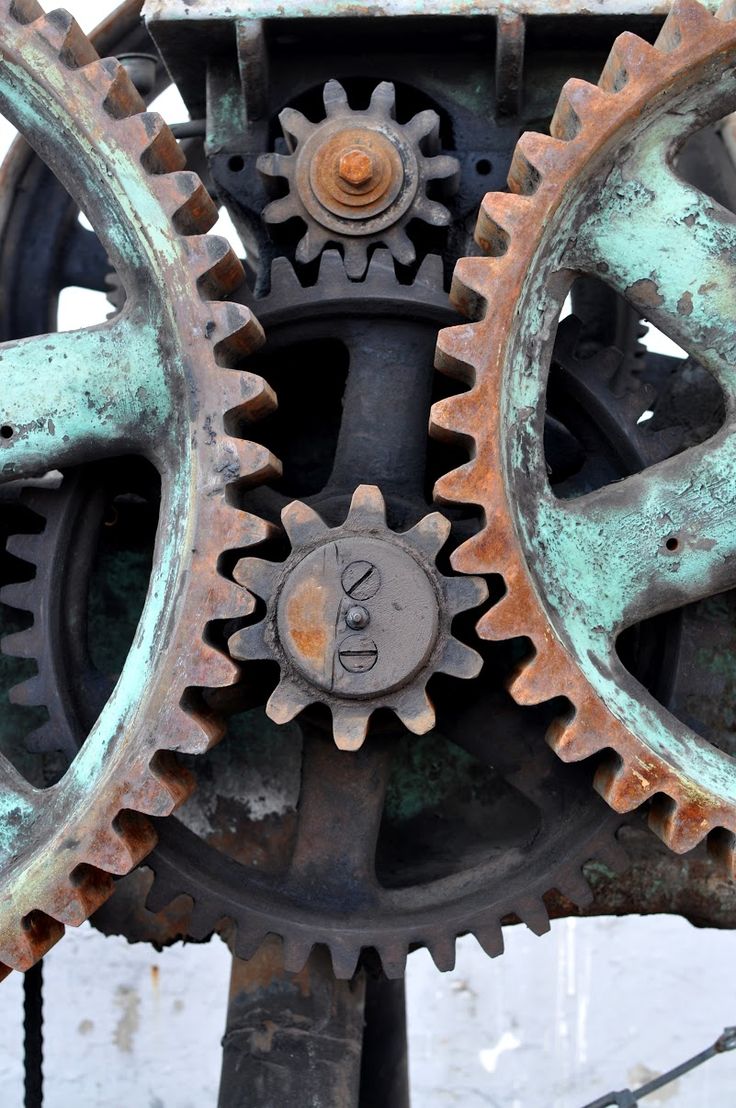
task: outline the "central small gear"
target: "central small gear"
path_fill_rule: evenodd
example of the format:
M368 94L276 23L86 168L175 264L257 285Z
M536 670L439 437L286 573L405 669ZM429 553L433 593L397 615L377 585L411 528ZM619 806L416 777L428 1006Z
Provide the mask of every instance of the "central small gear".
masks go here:
M412 218L436 226L445 226L451 221L447 207L425 195L428 183L442 180L447 195L456 188L460 165L455 158L439 153L439 116L431 108L419 113L403 125L395 120L395 86L384 81L375 88L367 111L351 109L344 88L333 79L324 88L325 119L315 124L293 108L285 108L279 116L289 154L271 153L260 157L257 167L266 178L285 178L289 183L289 194L274 200L264 211L265 222L278 225L298 216L308 229L296 248L296 261L306 263L315 259L332 242L342 247L347 274L352 278L362 278L367 265L369 247L384 243L401 264L412 264L417 252L405 229Z
M237 580L269 604L265 619L236 633L229 642L233 657L274 659L281 665L281 680L266 709L275 722L285 723L310 704L324 702L332 709L335 742L343 749L356 749L363 744L371 714L379 707L390 707L410 731L421 734L433 728L435 716L425 688L431 674L438 671L462 678L475 678L481 667L480 655L451 636L453 616L486 600L487 587L481 578L442 576L434 561L449 534L450 524L439 512L427 516L409 531L398 535L386 526L384 498L374 486L362 486L355 492L345 524L330 530L316 512L296 501L283 512L282 521L293 547L290 557L282 564L247 558L238 563Z

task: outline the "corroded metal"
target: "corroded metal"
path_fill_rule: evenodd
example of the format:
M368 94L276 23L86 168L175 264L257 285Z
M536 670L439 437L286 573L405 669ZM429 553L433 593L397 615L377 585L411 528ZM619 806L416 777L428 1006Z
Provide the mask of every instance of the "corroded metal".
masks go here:
M363 744L372 712L389 707L412 733L425 734L434 726L436 716L425 687L432 673L439 672L466 679L476 677L483 663L479 654L452 636L451 623L456 614L481 605L488 595L486 583L473 577L445 577L436 569L435 560L450 533L450 520L434 512L400 535L387 528L385 501L376 486L359 486L352 498L350 510L343 524L330 529L312 508L295 501L282 511L282 523L293 548L290 557L282 564L246 557L235 567L236 580L269 605L266 618L237 632L229 640L234 658L277 660L282 678L267 704L267 714L277 723L287 723L312 703L329 705L335 742L341 750L356 750Z
M514 675L509 690L524 705L565 695L573 708L552 726L547 739L566 761L613 750L597 771L596 787L617 811L627 811L652 798L651 825L674 850L687 851L713 831L712 844L732 859L736 816L736 776L732 757L701 739L662 708L632 677L616 655L615 639L626 626L736 584L736 549L732 521L736 490L732 419L710 440L637 475L581 497L561 502L549 491L541 436L546 378L559 313L575 271L601 277L715 374L732 408L735 340L733 321L734 218L677 177L671 167L672 152L689 134L729 113L736 99L736 25L732 3L715 18L693 0L678 0L653 46L628 33L618 38L597 86L571 79L564 88L549 137L530 132L521 138L509 173L510 194L488 194L479 219L476 238L491 258L464 259L455 270L454 300L475 321L440 334L437 365L472 388L435 406L432 419L435 434L472 436L476 452L471 462L440 480L435 491L441 500L481 504L489 525L454 554L453 565L464 572L499 572L508 591L478 625L484 639L527 636L535 649Z
M576 14L593 16L638 15L666 15L672 5L672 0L513 0L512 4L507 0L375 0L365 3L358 0L314 0L310 3L302 0L201 0L195 5L186 4L181 0L145 0L144 15L148 20L187 20L196 21L239 17L247 19L339 17L454 16L506 15L511 10L520 15ZM709 0L705 6L715 11L720 0Z
M243 547L265 535L266 525L229 507L225 490L231 482L255 480L275 467L261 449L224 433L223 411L257 412L270 402L264 381L232 370L263 336L250 311L218 301L240 283L241 269L225 242L205 236L217 214L196 175L183 172L183 156L161 118L144 112L142 103L120 63L101 60L67 12L45 16L34 0L2 0L1 109L49 164L98 231L129 295L126 312L102 327L2 344L0 356L7 386L3 394L0 470L4 480L41 473L65 463L138 448L160 468L167 525L160 534L149 592L139 630L115 691L70 770L52 790L33 789L3 758L0 815L0 871L4 892L0 918L0 962L25 970L62 934L64 924L79 924L111 893L111 874L127 873L151 848L156 836L145 816L169 814L187 795L192 779L175 764L171 750L199 752L213 743L222 731L187 690L231 683L237 672L233 664L204 641L205 622L238 606L238 589L217 572L217 558L224 547ZM32 628L16 640L16 650L37 651Z
M351 277L360 278L366 271L369 249L383 243L397 260L407 265L415 260L416 250L404 228L414 218L435 226L447 226L451 216L445 206L425 195L428 183L441 181L449 192L456 186L459 166L455 158L439 153L439 117L431 109L420 113L404 124L396 123L394 85L384 81L373 90L369 107L364 111L351 110L344 88L334 79L324 86L325 119L315 124L293 108L284 108L279 117L289 152L261 155L257 168L268 178L287 180L290 192L272 201L262 213L267 224L281 224L298 216L307 228L296 249L297 262L311 262L330 244L339 244L344 253L346 270Z

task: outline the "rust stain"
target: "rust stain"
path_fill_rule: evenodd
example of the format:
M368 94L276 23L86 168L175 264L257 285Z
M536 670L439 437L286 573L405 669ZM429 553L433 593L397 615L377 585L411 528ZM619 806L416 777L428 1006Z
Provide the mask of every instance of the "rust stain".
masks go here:
M306 662L324 671L327 664L327 654L332 637L328 629L334 621L328 609L331 601L331 590L318 580L310 578L296 584L286 603L286 622L295 648Z

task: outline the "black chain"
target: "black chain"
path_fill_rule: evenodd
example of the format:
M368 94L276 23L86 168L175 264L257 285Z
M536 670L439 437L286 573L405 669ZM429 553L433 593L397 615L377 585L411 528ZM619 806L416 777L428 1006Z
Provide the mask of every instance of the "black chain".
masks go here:
M43 961L40 961L24 974L24 1108L42 1108L43 1096Z

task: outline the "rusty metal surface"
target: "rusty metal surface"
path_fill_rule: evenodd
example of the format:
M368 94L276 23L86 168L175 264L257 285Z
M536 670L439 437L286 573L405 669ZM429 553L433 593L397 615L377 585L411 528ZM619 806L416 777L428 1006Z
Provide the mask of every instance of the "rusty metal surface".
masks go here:
M637 308L714 372L728 398L732 393L733 315L733 217L675 177L661 152L727 112L736 94L733 83L736 30L730 3L716 19L700 5L686 0L675 5L654 47L628 33L619 37L597 86L571 79L565 87L548 137L530 132L521 139L509 173L510 194L488 194L479 219L476 238L491 258L464 259L455 270L454 300L474 322L441 333L438 348L438 368L470 385L470 391L437 404L432 420L435 433L471 436L477 449L471 462L438 481L439 500L479 503L490 525L456 552L452 564L462 572L500 572L508 586L504 598L479 622L479 634L491 640L527 636L534 648L512 679L510 690L519 703L534 704L562 694L573 705L550 729L548 740L566 761L614 750L598 769L595 785L616 810L627 811L652 798L650 825L675 851L687 851L711 833L712 846L732 861L736 813L736 774L731 756L702 740L658 705L622 666L612 645L619 631L638 620L733 585L733 482L728 454L735 440L730 422L717 437L628 480L566 503L550 495L540 447L545 378L560 309L575 270L603 276ZM647 245L642 254L631 246L645 224Z
M45 16L34 0L3 5L0 97L4 111L43 156L96 227L130 294L127 316L97 329L3 344L4 392L3 478L30 476L73 459L87 460L149 438L147 450L161 468L165 503L178 523L160 542L143 622L116 691L72 769L50 790L33 789L3 758L0 961L24 970L59 938L65 924L80 924L113 890L110 874L128 872L152 846L156 837L144 815L165 815L186 797L192 780L162 748L198 751L217 741L219 726L193 702L187 711L180 703L187 688L230 683L236 668L204 642L204 620L232 604L238 589L217 573L217 558L229 539L234 547L263 536L266 527L235 512L225 500L225 485L269 468L261 450L224 434L222 412L232 407L245 412L266 387L250 374L240 378L227 369L258 343L262 334L249 311L216 302L239 282L239 265L225 244L202 236L216 215L196 175L184 173L179 147L159 117L140 114L144 106L119 63L103 61L66 12ZM137 432L126 442L136 404L146 406ZM203 420L218 430L212 435L188 435ZM13 647L32 651L32 636L22 632ZM24 386L29 357L37 359L39 372ZM182 559L182 525L195 555ZM182 393L193 398L190 406L173 403ZM182 451L181 421L188 427Z
M300 112L288 107L278 115L289 153L269 153L258 158L258 169L266 178L288 182L289 193L270 202L262 214L267 225L284 224L297 217L307 228L296 249L297 262L310 263L329 245L340 245L349 277L362 278L368 266L369 249L384 244L398 261L407 265L415 260L416 249L405 228L413 220L421 220L433 226L445 226L451 219L444 205L427 197L427 186L440 181L448 194L456 186L459 166L455 158L439 153L439 117L431 109L417 114L405 124L395 122L395 85L384 81L375 88L366 111L351 109L343 86L336 80L327 81L323 94L325 119L313 124Z

